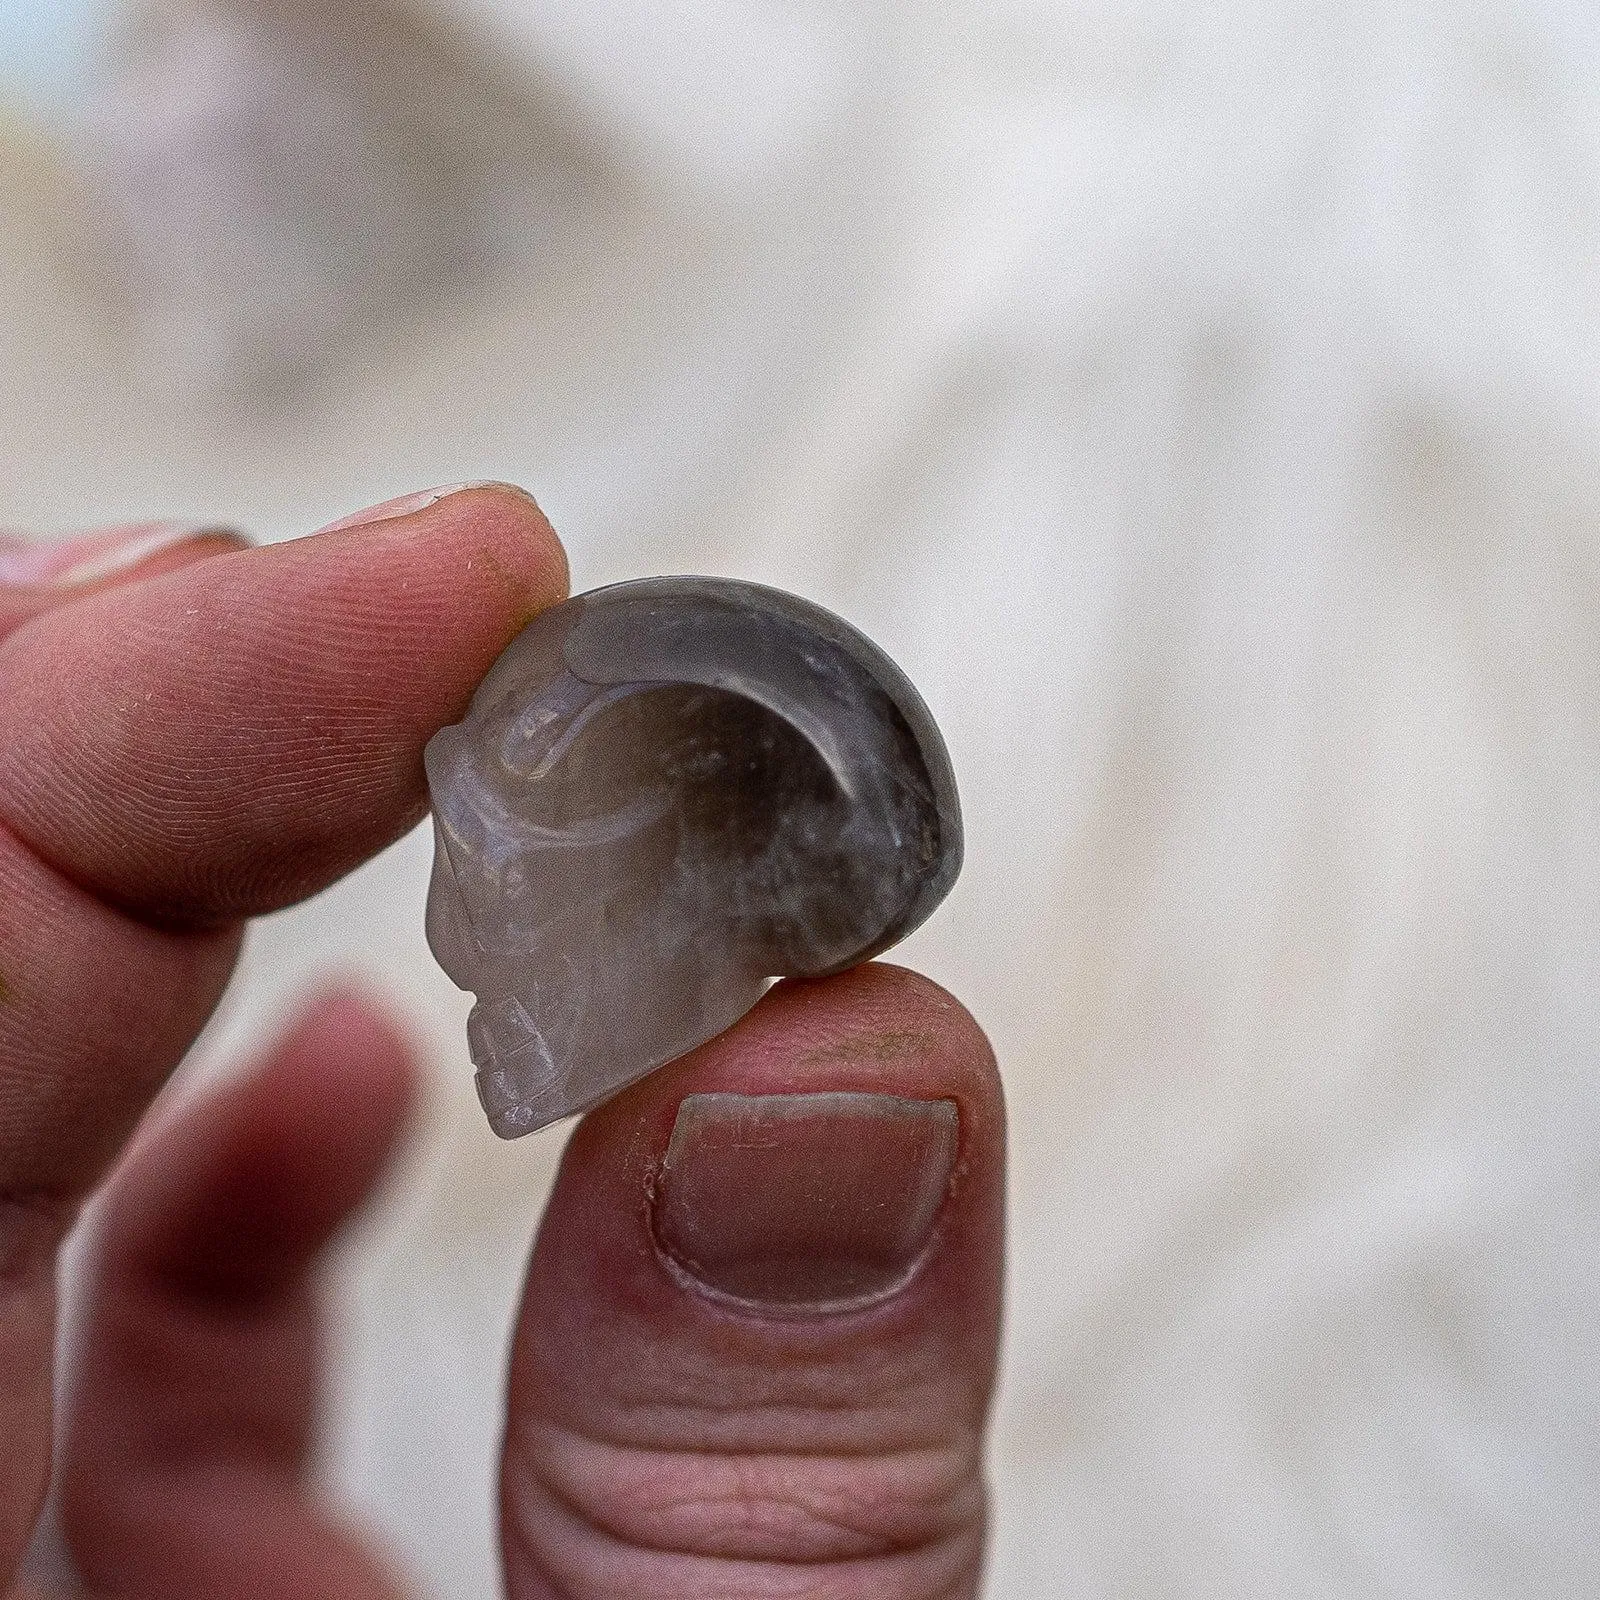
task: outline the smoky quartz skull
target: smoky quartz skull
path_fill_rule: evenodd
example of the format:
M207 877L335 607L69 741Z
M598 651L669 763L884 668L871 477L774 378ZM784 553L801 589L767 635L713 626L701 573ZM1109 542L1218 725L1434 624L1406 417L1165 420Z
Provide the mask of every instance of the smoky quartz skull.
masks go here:
M495 1132L513 1138L593 1105L733 1024L776 977L829 975L883 952L922 922L950 889L962 861L962 832L955 782L941 735L910 681L874 643L825 609L774 589L722 579L680 577L629 582L576 597L538 616L503 653L477 691L465 720L438 732L425 750L437 845L427 911L428 941L451 980L478 996L467 1029L481 1099Z

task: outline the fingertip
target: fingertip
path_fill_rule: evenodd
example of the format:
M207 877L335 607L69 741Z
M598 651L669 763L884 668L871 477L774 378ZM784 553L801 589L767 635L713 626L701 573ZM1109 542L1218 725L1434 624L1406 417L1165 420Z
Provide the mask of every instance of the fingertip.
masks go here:
M823 980L784 979L765 997L763 1023L776 1031L794 1028L806 1042L804 1061L813 1070L826 1071L844 1067L884 1072L933 1070L953 1075L952 1089L964 1088L1000 1104L1000 1082L993 1049L981 1025L963 1003L928 976L894 963L874 961Z
M593 1123L599 1135L613 1124L673 1116L686 1093L782 1094L848 1092L956 1100L966 1129L998 1137L1004 1126L1003 1093L992 1047L973 1015L946 990L920 973L888 963L872 962L823 979L788 979L778 982L752 1011L721 1035L629 1089L583 1120L580 1135Z
M908 968L875 961L824 979L781 981L740 1023L661 1074L655 1122L668 1133L653 1176L655 1241L661 1247L673 1189L689 1177L707 1198L701 1212L716 1219L721 1251L746 1257L739 1273L750 1274L751 1231L782 1240L782 1255L807 1254L817 1264L834 1238L847 1278L872 1256L880 1282L892 1285L912 1323L924 1316L930 1299L967 1305L987 1328L1003 1227L1005 1120L1003 1088L990 1042L968 1009L933 980ZM726 1101L721 1154L698 1175L672 1172L671 1152L703 1104ZM758 1160L729 1159L729 1148L766 1146ZM898 1254L874 1233L892 1215ZM807 1209L822 1228L804 1248ZM888 1302L893 1296L863 1290L858 1304Z
M595 1301L630 1304L658 1328L696 1325L713 1302L725 1312L749 1282L789 1283L766 1308L752 1301L745 1312L785 1314L804 1297L819 1305L878 1304L916 1340L931 1327L944 1339L959 1324L970 1338L974 1370L983 1370L995 1328L1004 1221L1005 1114L1001 1083L988 1039L966 1008L935 983L904 968L874 963L829 978L778 984L740 1023L586 1115L571 1137L539 1241L536 1265ZM715 1256L728 1270L689 1282ZM816 1325L825 1342L830 1318Z
M343 540L360 550L377 540L421 541L435 546L442 557L459 546L462 579L482 575L503 582L508 604L519 627L568 594L570 571L565 548L532 493L517 485L496 480L407 495L340 519L298 544L320 548L333 540Z
M364 1076L387 1079L400 1088L413 1088L417 1072L415 1042L392 1002L376 987L360 976L339 975L308 995L285 1027L278 1046L261 1069L263 1075L277 1070L298 1077L311 1076L323 1081L335 1075Z
M342 1167L358 1175L381 1167L412 1121L420 1085L418 1058L413 1039L391 1003L363 980L341 976L307 998L242 1087L251 1105L244 1116L253 1120L265 1146L275 1146L279 1158L294 1150L305 1163L332 1170Z
M519 629L570 593L570 567L565 547L532 493L514 484L497 482L472 485L450 495L420 514L425 532L438 537L452 537L477 542L478 559L487 565L490 575L505 582L515 627Z

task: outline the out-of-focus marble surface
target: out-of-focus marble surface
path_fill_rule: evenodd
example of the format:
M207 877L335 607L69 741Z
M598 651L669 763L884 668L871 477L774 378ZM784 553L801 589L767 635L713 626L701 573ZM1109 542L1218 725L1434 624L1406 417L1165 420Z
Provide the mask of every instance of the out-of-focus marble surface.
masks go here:
M996 1039L1015 1109L1012 1256L991 1592L1008 1597L1568 1596L1599 1586L1599 1149L1600 399L1600 43L1591 11L1570 1L1259 7L904 1L629 5L639 50L606 50L587 5L436 4L425 21L326 28L313 14L193 0L141 44L80 145L15 132L0 162L0 520L46 530L147 513L228 517L273 538L424 484L508 476L533 487L570 545L577 586L672 569L743 575L804 592L860 624L910 671L950 739L968 814L968 867L949 905L904 951L971 1004ZM370 971L408 1007L436 1069L426 1132L383 1212L353 1243L330 1474L442 1600L492 1593L490 1484L506 1317L560 1135L498 1146L473 1104L456 995L421 940L428 844L416 835L312 905L265 922L194 1070L215 1070L329 964ZM293 164L251 159L250 137L308 103ZM486 161L482 126L505 130L513 166Z

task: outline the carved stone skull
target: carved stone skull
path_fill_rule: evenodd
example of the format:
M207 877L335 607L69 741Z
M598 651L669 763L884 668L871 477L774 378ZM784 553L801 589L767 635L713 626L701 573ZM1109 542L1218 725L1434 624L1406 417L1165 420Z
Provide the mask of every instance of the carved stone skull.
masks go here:
M961 823L953 773L939 732L910 682L874 644L825 610L779 591L727 580L670 577L623 584L577 597L541 615L509 646L479 688L464 722L439 731L425 752L437 841L426 928L433 951L452 980L478 995L467 1029L481 1098L496 1133L512 1138L594 1104L731 1025L757 1001L773 977L834 973L885 950L925 919L947 892L961 867Z

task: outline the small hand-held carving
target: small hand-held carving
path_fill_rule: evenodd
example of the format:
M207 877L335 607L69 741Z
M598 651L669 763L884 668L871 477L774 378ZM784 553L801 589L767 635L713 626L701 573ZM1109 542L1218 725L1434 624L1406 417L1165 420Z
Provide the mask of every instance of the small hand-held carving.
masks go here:
M542 614L517 637L480 685L464 722L440 730L425 751L437 840L426 927L433 951L452 980L478 995L467 1028L481 1098L495 1132L513 1138L594 1104L730 1026L758 1000L771 978L835 973L885 950L923 922L948 891L961 867L962 837L956 786L941 735L912 684L879 648L830 612L783 592L731 580L688 577L629 582L576 597Z

